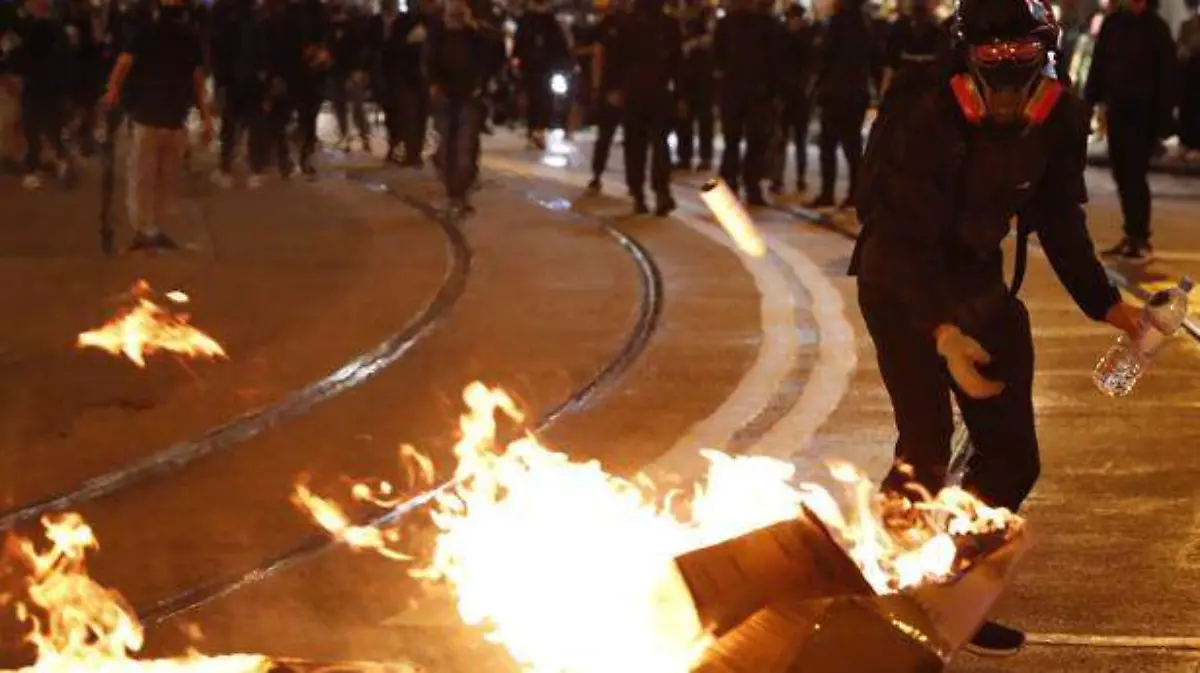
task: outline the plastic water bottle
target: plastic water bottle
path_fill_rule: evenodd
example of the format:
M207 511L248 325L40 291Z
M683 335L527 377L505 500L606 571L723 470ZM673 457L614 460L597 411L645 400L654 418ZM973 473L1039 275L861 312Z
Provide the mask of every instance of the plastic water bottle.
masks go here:
M1160 291L1151 296L1144 308L1140 324L1140 334L1136 341L1123 334L1100 360L1094 369L1093 378L1100 391L1112 397L1122 397L1129 394L1152 361L1155 354L1162 346L1182 325L1188 313L1188 295L1193 286L1193 281L1185 276L1176 287Z

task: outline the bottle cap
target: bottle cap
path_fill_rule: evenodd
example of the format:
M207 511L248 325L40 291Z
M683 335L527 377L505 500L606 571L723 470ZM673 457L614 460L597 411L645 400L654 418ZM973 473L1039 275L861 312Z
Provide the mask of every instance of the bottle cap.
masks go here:
M1187 276L1185 276L1180 279L1179 284L1179 288L1183 290L1186 293L1190 293L1194 286L1194 282L1193 279Z

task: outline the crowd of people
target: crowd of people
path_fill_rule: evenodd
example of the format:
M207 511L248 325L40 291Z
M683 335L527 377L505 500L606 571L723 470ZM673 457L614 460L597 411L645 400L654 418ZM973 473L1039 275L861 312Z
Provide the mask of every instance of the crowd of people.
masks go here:
M434 160L455 209L470 210L468 195L478 176L479 136L492 124L524 119L529 146L544 149L548 127L597 126L591 189L600 190L616 130L623 128L627 184L636 212L647 213L647 167L657 215L671 213L670 171L713 169L752 206L766 204L765 192L784 193L789 145L794 145L794 185L814 209L849 204L862 154L864 121L901 69L936 74L952 42L936 0L911 0L897 16L886 16L866 0L838 0L815 21L800 3L781 8L775 0L729 0L722 8L701 0L598 0L589 10L566 13L551 0L530 0L515 12L487 0L415 0L414 7L383 0L372 9L349 0L113 0L99 7L90 0L25 0L0 5L0 153L31 190L42 186L49 153L59 179L71 182L77 157L92 156L106 110L119 110L134 123L130 184L143 192L130 198L131 219L148 240L165 243L152 224L158 202L170 199L170 175L182 164L189 145L184 125L193 107L207 133L219 128L220 154L214 182L232 187L234 160L244 145L249 188L259 187L268 173L314 175L318 114L327 101L334 111L341 149L368 148L378 118L386 129L386 161L405 167L421 167L430 118L441 140ZM1074 55L1064 44L1062 71L1080 72L1089 101L1105 109L1110 147L1127 223L1127 239L1109 253L1140 259L1149 255L1149 194L1144 178L1159 137L1177 130L1186 148L1200 143L1200 103L1184 94L1177 124L1174 118L1178 71L1194 79L1200 67L1200 18L1185 23L1178 49L1157 13L1118 12L1122 7L1152 7L1153 0L1132 0L1105 10L1121 17L1091 26ZM809 194L806 148L812 119L818 122L820 186ZM838 153L849 165L847 190L838 198ZM714 156L717 124L725 142L721 157Z

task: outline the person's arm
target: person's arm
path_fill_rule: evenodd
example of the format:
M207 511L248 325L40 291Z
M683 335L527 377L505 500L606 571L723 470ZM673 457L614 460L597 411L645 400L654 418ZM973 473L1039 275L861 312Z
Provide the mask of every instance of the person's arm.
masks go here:
M1092 319L1113 321L1113 309L1122 303L1118 292L1111 284L1096 255L1086 224L1086 216L1083 206L1088 198L1084 175L1086 165L1087 135L1086 113L1073 97L1060 101L1058 125L1062 146L1052 153L1050 163L1029 205L1019 216L1027 231L1035 231L1056 275L1085 315Z
M113 107L118 103L123 86L135 61L135 56L139 51L142 41L136 34L130 41L129 45L124 46L110 74L104 99L105 104L109 107Z

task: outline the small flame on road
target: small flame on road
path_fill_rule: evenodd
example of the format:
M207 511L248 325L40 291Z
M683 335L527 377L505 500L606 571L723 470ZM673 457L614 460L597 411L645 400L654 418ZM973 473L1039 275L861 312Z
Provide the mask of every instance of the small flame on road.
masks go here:
M87 552L99 547L92 531L78 514L69 513L42 518L51 547L41 553L29 539L11 538L10 547L29 572L27 583L28 602L16 602L17 616L31 627L25 640L36 649L37 659L33 665L20 669L20 673L266 673L271 667L271 660L259 655L235 655L208 657L195 653L176 659L136 660L131 657L143 646L144 632L132 610L121 595L100 585L86 573L85 559Z
M453 451L458 461L452 480L433 494L430 515L438 533L433 553L410 572L421 580L447 582L454 591L463 622L487 629L489 640L504 646L527 673L687 673L700 659L713 640L699 620L694 604L673 563L678 556L813 511L839 540L875 590L882 594L945 578L965 569L954 536L1016 527L1020 520L1005 511L989 508L962 490L952 489L913 504L904 498L879 496L874 485L854 467L840 462L829 467L835 484L845 489L845 510L829 490L812 483L795 484L796 466L776 459L703 451L710 465L706 478L690 492L658 492L645 476L626 479L607 474L597 461L576 461L542 446L530 435L499 447L495 439L499 418L519 425L524 419L507 394L473 382L463 393L469 411L460 420L461 438ZM329 522L328 503L299 486L297 500L321 526L351 545L344 518ZM378 548L373 539L361 547Z
M81 333L77 339L77 348L97 348L114 355L123 355L139 367L146 367L145 357L158 351L164 351L187 357L213 359L227 357L223 347L209 335L189 324L189 315L174 313L150 300L153 293L147 281L139 280L131 290L132 304L99 328ZM172 291L163 296L173 303L182 304L191 301L187 294L179 291Z

